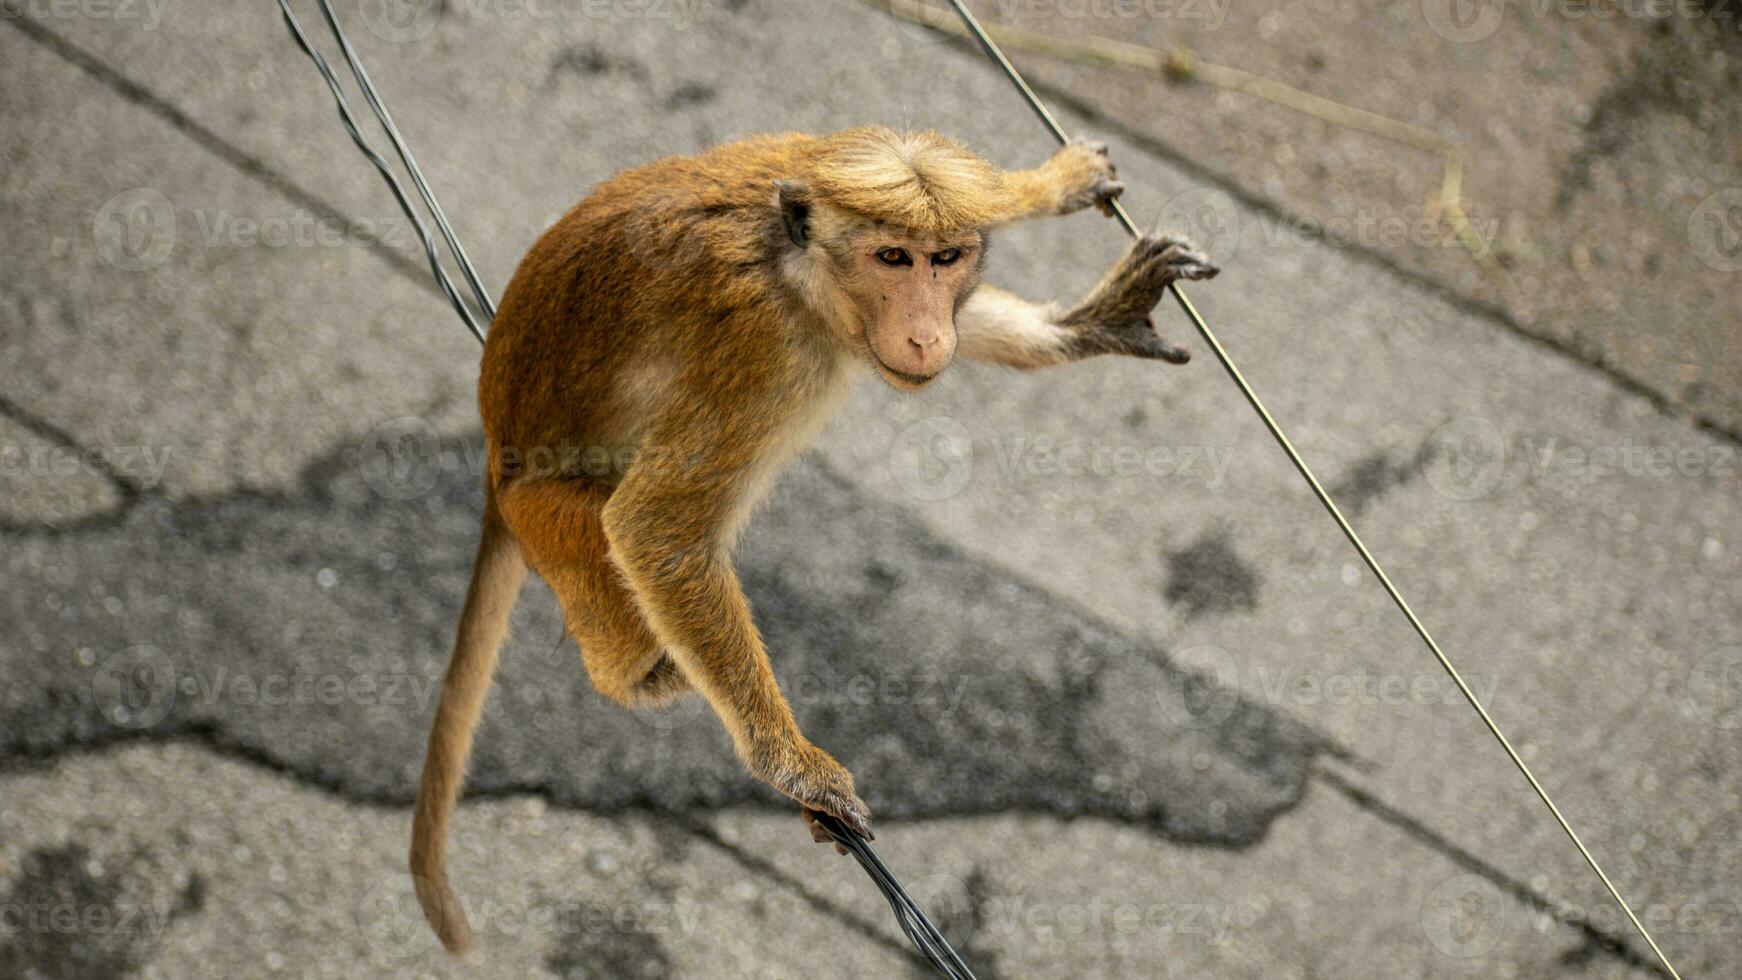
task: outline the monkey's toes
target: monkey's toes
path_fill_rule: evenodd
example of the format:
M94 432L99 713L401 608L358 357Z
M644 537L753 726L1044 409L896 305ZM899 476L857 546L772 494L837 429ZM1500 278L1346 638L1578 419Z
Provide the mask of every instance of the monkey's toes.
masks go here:
M811 814L814 810L826 813L838 819L852 832L868 840L876 839L869 826L870 817L869 808L854 793L825 790L815 798L802 801L805 809L807 822L812 826L813 838L822 828ZM826 837L828 831L822 830Z
M869 829L870 810L856 794L852 774L823 750L813 745L802 742L796 745L782 744L770 751L752 753L747 759L751 772L808 810L829 814L866 839L873 839Z
M802 809L801 813L814 842L828 844L832 844L838 854L845 855L849 853L845 845L835 839L834 835L825 827L819 819L820 812L807 807Z

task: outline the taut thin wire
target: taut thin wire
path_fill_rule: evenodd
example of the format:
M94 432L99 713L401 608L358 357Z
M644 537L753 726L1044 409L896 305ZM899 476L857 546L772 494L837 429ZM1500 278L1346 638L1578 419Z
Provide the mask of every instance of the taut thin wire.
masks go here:
M402 160L413 174L420 194L434 214L486 318L482 325L473 310L467 306L442 265L433 237L411 204L409 197L385 159L375 150L361 132L338 79L323 56L313 46L290 7L289 0L277 0L283 18L297 45L313 62L331 91L343 125L358 149L383 177L401 209L418 233L433 275L443 293L469 330L480 343L484 342L487 322L494 317L495 308L427 186L362 67L326 0L320 0L323 13L370 104L375 110Z
M1243 375L1216 336L1176 282L1169 287L1174 298L1272 435L1379 582L1543 803L1673 979L1681 978L1657 943L1468 684L1389 577ZM1068 142L1069 136L961 0L950 0L952 7L991 60L995 62L1061 145ZM1130 236L1139 237L1141 233L1124 208L1116 199L1111 203L1118 219Z
M496 311L493 300L481 281L394 122L378 95L348 38L339 25L329 0L319 0L320 9L340 45L342 54L350 67L365 97L414 183L443 237L456 259L477 303L484 311L488 320L493 320Z

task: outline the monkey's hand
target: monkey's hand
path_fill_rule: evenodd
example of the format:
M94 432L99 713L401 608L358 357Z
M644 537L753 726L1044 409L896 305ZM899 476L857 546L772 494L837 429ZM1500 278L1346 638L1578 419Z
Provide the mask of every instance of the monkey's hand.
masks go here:
M1109 159L1107 144L1098 141L1074 140L1054 154L1041 168L1056 194L1053 212L1060 215L1073 213L1094 205L1107 217L1113 217L1112 202L1124 192L1124 186L1116 177L1116 169Z
M1184 239L1147 235L1137 240L1097 287L1081 304L1063 316L1062 324L1075 332L1071 355L1077 358L1107 353L1159 359L1178 364L1187 363L1190 352L1159 337L1149 314L1169 284L1179 279L1196 280L1213 278L1220 270Z
M839 819L851 829L868 839L872 839L869 808L856 794L852 775L825 751L806 741L753 752L749 757L748 764L752 774L804 806L804 818L814 840L827 843L834 840L815 820L814 812L827 813ZM836 850L846 853L838 844Z

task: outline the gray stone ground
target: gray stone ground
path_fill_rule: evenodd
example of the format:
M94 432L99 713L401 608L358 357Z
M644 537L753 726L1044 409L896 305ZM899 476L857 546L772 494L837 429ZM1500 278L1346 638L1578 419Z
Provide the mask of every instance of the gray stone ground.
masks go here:
M856 867L808 841L792 809L742 776L714 722L694 705L638 717L589 691L543 586L529 588L479 742L452 867L482 940L471 963L446 962L416 917L401 866L421 745L476 535L479 434L471 398L477 350L433 293L402 219L334 121L330 101L269 5L27 4L0 28L0 256L0 539L0 976L924 976ZM1640 944L1177 315L1157 318L1201 355L1187 368L1101 361L1028 377L965 365L923 396L899 396L868 381L751 527L739 563L780 674L808 732L852 767L878 818L880 849L984 977L1624 977L1653 973ZM1742 462L1716 417L1638 346L1592 365L1531 337L1541 321L1487 304L1477 282L1293 235L1241 234L1195 299L1687 977L1732 977L1741 966L1742 700ZM854 3L683 3L525 9L509 4L344 8L378 82L490 283L500 288L531 237L614 168L751 132L875 122L944 128L1012 167L1043 159L1047 140L977 55ZM1288 211L1240 192L1241 166L1181 164L1205 124L1254 125L1243 104L1196 107L1186 124L1085 72L1036 66L1081 109L1066 125L1111 138L1139 216L1212 190L1230 194L1243 228ZM1090 214L1005 234L993 276L1036 296L1080 292L1122 247L1114 230ZM1704 267L1691 284L1645 283L1722 344L1735 335L1735 273L1711 277L1711 240L1655 236L1667 268ZM1592 172L1658 180L1627 145L1593 151ZM1469 63L1389 13L1385 22L1456 77ZM358 235L315 233L322 217L357 223ZM1321 22L1320 54L1354 42Z

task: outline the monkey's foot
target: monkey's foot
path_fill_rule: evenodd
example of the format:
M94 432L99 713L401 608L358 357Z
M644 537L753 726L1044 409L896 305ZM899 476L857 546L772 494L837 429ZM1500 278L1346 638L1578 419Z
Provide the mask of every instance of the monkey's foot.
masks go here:
M868 839L874 839L869 827L870 809L856 794L852 775L826 752L813 745L802 743L795 746L785 746L772 751L755 753L749 762L753 774L803 806L807 812L806 821L811 827L813 838L822 831L808 812L817 811L836 817L851 830Z

